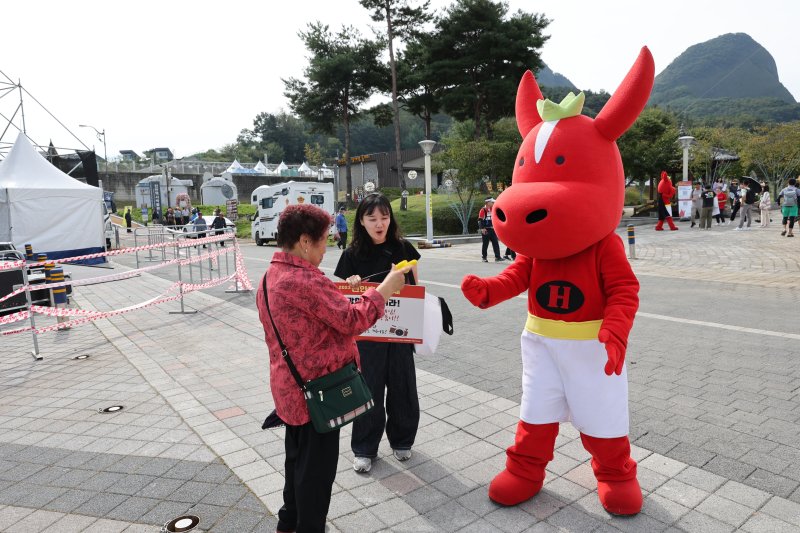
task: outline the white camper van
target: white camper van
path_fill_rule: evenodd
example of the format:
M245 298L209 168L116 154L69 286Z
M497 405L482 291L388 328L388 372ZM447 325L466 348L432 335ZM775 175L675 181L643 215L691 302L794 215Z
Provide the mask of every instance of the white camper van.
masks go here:
M333 184L321 182L290 182L258 187L254 190L251 197L251 204L258 206L252 221L251 232L255 243L259 246L276 239L277 231L278 217L285 207L296 204L309 203L319 207L332 215L335 213L333 190Z

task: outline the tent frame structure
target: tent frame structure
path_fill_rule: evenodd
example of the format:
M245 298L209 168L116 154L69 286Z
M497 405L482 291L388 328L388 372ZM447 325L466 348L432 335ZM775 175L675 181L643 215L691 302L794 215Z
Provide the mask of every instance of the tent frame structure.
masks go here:
M44 153L51 155L49 146L37 142L28 134L25 116L25 102L22 95L26 95L51 117L59 125L71 135L84 148L62 147L52 147L56 150L68 153L76 153L80 150L95 152L93 148L89 147L71 130L26 89L23 86L21 80L15 82L0 69L0 104L7 102L12 102L13 95L18 94L18 103L13 103L4 107L0 106L0 160L4 159L13 145L18 132L24 133L35 147ZM82 164L79 163L66 174L70 174ZM11 136L9 141L7 135Z

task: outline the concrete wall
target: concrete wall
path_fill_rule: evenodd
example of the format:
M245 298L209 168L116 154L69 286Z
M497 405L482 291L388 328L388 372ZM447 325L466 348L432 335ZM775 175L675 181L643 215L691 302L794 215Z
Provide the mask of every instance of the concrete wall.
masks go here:
M138 182L151 174L143 173L122 172L116 173L111 172L107 174L100 172L99 176L102 181L104 190L115 193L114 200L119 209L128 205L135 205L135 189ZM250 204L252 191L259 186L285 182L290 180L299 181L318 181L314 178L267 176L241 175L234 174L233 181L236 186L240 203ZM193 204L199 204L201 200L200 188L202 184L202 175L194 174L181 174L171 173L172 177L184 180L192 180L194 186L188 190Z

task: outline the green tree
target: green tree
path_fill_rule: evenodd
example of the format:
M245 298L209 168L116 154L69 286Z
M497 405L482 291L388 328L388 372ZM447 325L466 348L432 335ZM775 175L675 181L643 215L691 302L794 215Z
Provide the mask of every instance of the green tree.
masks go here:
M270 160L274 162L285 161L287 158L283 146L275 142L271 141L263 144L263 153L266 165ZM297 161L297 159L289 159L292 161Z
M473 119L475 128L473 137L478 140L483 132L491 140L493 124L500 118L513 115L516 90L520 79L526 69L537 70L542 67L539 51L548 37L541 34L549 22L544 16L518 11L509 17L507 3L488 0L457 0L437 19L435 37L429 40L431 65L429 70L435 74L438 86L442 91L442 107L457 120Z
M322 148L321 148L320 144L316 142L312 144L306 144L304 150L304 158L310 165L317 166L321 165L323 160Z
M314 132L333 133L338 122L344 127L344 156L346 163L347 199L351 202L352 184L352 173L350 157L350 123L358 118L361 105L377 90L385 88L385 67L378 59L383 46L382 42L365 39L353 28L344 27L332 36L327 25L317 22L310 26L308 31L298 33L312 55L304 72L306 80L291 78L284 82L292 110L310 123Z
M431 34L417 33L407 42L405 51L398 60L397 67L399 73L398 92L398 97L404 108L421 119L425 126L425 139L432 139L432 124L433 116L440 111L441 103L441 90L438 76L431 68L430 41L433 37Z
M444 150L433 155L433 166L437 172L443 172L453 184L444 191L451 195L450 205L461 221L464 235L468 232L469 215L473 209L475 196L483 190L486 183L496 183L510 184L517 152L520 144L519 134L514 119L507 118L497 122L495 139L472 139L470 133L474 126L469 122L456 124L443 139Z
M389 55L389 64L391 75L391 103L393 112L396 162L396 167L402 190L406 188L402 167L400 127L400 120L398 102L397 66L395 56L394 43L395 37L406 34L410 31L416 30L418 26L430 20L432 16L427 13L429 5L429 0L425 0L420 6L415 7L406 0L359 0L362 6L371 11L372 20L376 22L384 22L386 26L386 39Z
M747 164L747 168L755 170L759 176L775 186L773 190L778 191L784 187L786 181L800 171L800 120L789 123L758 127L753 132L743 148L743 158Z
M309 128L301 119L288 113L284 109L274 114L262 112L255 117L252 130L243 130L239 137L239 141L259 141L263 150L268 156L271 161L287 160L291 162L298 162L302 160L304 147L310 140ZM274 146L280 147L280 151L275 151Z
M670 113L658 108L646 108L640 115L635 122L617 141L626 177L626 185L637 184L643 197L645 187L659 176L661 171L673 166L679 155L679 150L676 146L676 141L678 137L678 129L675 117Z
M690 149L690 168L694 176L709 182L735 177L743 176L743 167L740 160L728 159L722 156L739 156L750 134L745 130L739 128L701 127L693 128L692 133L696 140L696 144Z

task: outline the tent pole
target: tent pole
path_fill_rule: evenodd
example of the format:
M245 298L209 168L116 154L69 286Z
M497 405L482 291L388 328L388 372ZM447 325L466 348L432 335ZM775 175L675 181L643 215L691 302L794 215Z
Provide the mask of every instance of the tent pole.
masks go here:
M21 117L22 121L23 129L22 128L23 133L27 135L24 111L21 80L19 78L18 80L18 86L20 98Z

